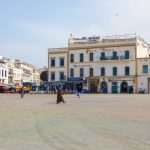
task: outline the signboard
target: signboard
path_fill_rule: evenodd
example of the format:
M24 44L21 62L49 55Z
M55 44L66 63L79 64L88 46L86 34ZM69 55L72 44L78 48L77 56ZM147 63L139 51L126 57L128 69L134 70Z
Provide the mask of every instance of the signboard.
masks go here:
M61 82L50 82L46 84L49 86L64 86L65 84Z
M78 81L82 82L83 80L83 78L77 78L79 77L75 78L68 78L68 82L80 82Z

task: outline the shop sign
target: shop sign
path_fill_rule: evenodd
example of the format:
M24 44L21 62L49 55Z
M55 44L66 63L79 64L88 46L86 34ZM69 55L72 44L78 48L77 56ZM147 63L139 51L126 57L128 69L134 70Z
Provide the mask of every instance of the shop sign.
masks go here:
M83 80L83 78L68 78L68 82L82 82Z
M51 83L47 83L48 86L61 86L66 85L64 83L60 82L53 82Z
M113 81L120 81L122 79L118 78L111 78L108 80Z

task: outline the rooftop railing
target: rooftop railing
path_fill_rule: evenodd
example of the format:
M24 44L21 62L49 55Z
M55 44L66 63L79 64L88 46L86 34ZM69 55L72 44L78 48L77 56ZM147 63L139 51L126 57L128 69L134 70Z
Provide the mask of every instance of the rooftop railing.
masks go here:
M99 39L91 40L91 38L74 38L68 42L69 46L85 45L103 44L119 43L132 42L136 42L137 40L137 39L147 44L148 44L144 39L139 36L138 36L135 34L123 34L125 35L120 35L104 36L99 36ZM70 42L71 41L73 42Z

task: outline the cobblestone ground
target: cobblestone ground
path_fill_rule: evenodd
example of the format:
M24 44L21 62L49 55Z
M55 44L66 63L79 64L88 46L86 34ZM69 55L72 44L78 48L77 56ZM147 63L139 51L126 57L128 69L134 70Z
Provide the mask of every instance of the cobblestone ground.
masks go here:
M64 96L67 103L57 105L55 104L56 96L52 95L26 95L22 100L19 95L0 94L0 150L150 150L150 95L82 95L80 99L73 95L68 95Z

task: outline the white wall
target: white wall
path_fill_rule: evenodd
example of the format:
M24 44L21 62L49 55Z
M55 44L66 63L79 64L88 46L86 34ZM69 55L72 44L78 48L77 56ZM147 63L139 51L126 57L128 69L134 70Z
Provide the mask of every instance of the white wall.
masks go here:
M5 64L0 63L0 81L1 79L0 84L8 84L8 66ZM2 72L3 70L3 74L2 76ZM6 71L6 75L5 77L5 73Z
M150 59L146 58L147 59L139 59L138 62L138 76L139 74L138 79L138 90L141 88L143 91L144 89L147 94L148 90L148 79L150 79ZM147 74L143 73L143 65L148 65L148 73Z
M49 71L48 78L50 82L51 80L51 72L55 72L55 81L59 81L60 79L59 80L60 75L60 72L64 72L64 75L67 76L67 53L64 53L60 54L49 54ZM60 58L64 58L65 63L64 61L64 67L60 67ZM55 67L51 67L51 58L55 58Z
M148 57L149 53L148 52L148 45L143 42L138 40L137 47L137 58L139 58Z

